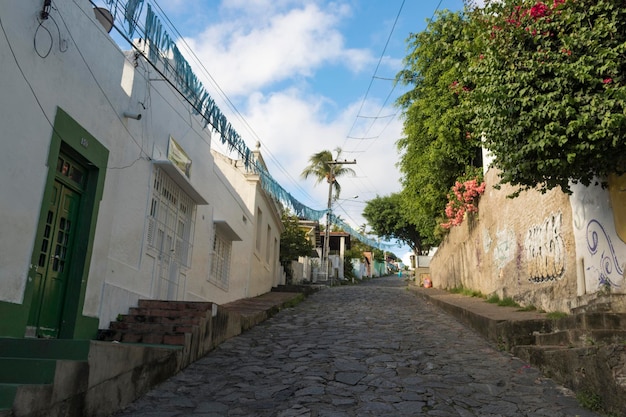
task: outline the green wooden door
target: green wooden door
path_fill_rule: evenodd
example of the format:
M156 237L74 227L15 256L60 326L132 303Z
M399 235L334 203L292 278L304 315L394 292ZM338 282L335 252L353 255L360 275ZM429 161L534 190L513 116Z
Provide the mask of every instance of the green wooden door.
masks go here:
M37 268L36 281L31 317L35 320L31 324L36 330L36 337L54 338L58 336L61 325L63 310L67 295L68 281L70 277L71 265L74 240L77 228L81 194L80 184L84 178L84 172L79 165L72 163L62 156L57 167L57 178L54 182L48 201L47 213L41 243Z

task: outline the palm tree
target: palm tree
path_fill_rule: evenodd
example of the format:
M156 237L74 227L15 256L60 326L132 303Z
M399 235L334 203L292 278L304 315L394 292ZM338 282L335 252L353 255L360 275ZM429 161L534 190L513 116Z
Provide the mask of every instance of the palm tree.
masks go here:
M310 176L314 176L316 179L316 185L325 179L330 184L332 183L335 193L334 197L335 201L340 196L341 187L337 179L337 178L347 174L355 175L355 171L352 169L339 164L328 164L333 161L333 156L331 150L324 150L312 155L309 159L309 165L302 171L301 175L305 180ZM342 151L338 146L335 150L337 154L335 161L339 159Z

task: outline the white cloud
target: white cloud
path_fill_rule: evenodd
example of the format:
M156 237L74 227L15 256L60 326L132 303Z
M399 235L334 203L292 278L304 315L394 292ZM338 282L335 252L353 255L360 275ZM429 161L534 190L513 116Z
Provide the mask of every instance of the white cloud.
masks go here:
M342 186L342 198L348 199L355 195L359 196L358 201L341 203L341 209L336 212L355 227L365 222L361 215L364 201L400 190L399 174L395 164L397 157L395 141L399 136L402 122L396 120L389 124L389 120L380 120L371 131L382 134L379 139L359 141L352 139L346 140L346 135L352 125L361 102L356 102L330 119L326 111L326 98L308 95L295 88L287 90L266 95L255 93L248 100L244 117L262 142L261 151L269 167L271 175L286 189L303 203L314 209L325 209L328 187L326 183L315 184L315 179L302 180L300 175L312 154L324 149L334 150L338 146L347 151L357 149L358 153L343 153L342 159L357 160L357 165L350 165L357 173L356 177L344 177L339 180ZM239 121L234 121L235 128L246 137L253 136ZM379 110L381 103L365 103L364 112L369 108ZM305 189L306 195L302 194L301 189Z
M255 1L235 9L229 2L230 13L218 23L209 26L197 36L184 39L206 68L219 83L221 88L231 96L244 95L256 90L284 80L312 76L315 70L326 64L342 65L354 71L360 71L374 60L368 50L345 48L345 40L337 28L342 17L346 17L349 11L345 6L322 9L318 5L310 3L302 6L285 10L278 10L273 2Z
M335 212L355 228L365 222L361 215L365 200L400 190L399 174L395 164L398 158L395 143L401 132L401 121L395 120L387 126L389 119L382 119L367 133L359 124L351 131L359 109L363 115L377 115L382 103L368 99L361 109L362 97L352 97L352 102L345 106L318 92L312 92L310 81L322 70L330 66L348 73L373 72L380 52L346 47L346 40L340 31L343 20L350 17L350 8L334 3L325 7L309 1L271 0L228 0L219 9L219 20L209 24L196 37L184 39L220 87L236 104L246 123L242 122L220 99L202 68L194 66L194 70L234 127L252 149L259 138L262 143L261 151L273 177L296 198L313 209L325 209L328 187L326 183L315 184L314 179L302 180L300 174L313 153L342 146L346 151L355 150L359 153L343 153L342 158L358 160L352 167L358 173L356 178L342 178L342 199L357 195L359 203L342 202ZM345 138L349 135L381 136L377 139L360 141ZM399 62L385 57L382 65L399 66ZM393 114L397 109L384 109L383 114ZM214 140L214 147L219 151L226 151ZM368 85L364 82L362 94ZM252 126L252 133L246 125Z

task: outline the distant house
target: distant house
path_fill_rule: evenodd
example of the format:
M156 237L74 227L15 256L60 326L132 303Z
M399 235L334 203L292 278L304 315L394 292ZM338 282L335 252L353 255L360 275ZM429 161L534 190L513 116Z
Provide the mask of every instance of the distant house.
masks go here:
M309 256L302 256L296 261L292 261L291 265L293 276L292 280L294 284L305 282L317 282L319 278L321 261L321 255L322 251L320 225L318 221L299 219L298 222L299 227L304 233L308 241L312 243L313 249Z
M294 270L303 272L296 273L296 282L303 280L313 282L327 282L326 270L324 263L324 251L325 233L320 230L319 222L300 219L299 222L300 228L304 230L309 240L314 243L315 253L310 257L301 257L298 262L299 266L294 264ZM329 261L328 276L334 279L344 280L344 259L345 251L350 249L350 242L351 236L348 232L329 232Z
M331 232L329 234L329 256L330 264L328 272L330 279L335 279L344 280L344 259L345 251L350 249L350 243L351 235L346 232ZM325 247L325 234L321 233L321 240L322 248ZM323 279L326 279L325 272L323 264L320 272L325 275Z
M226 302L267 292L282 279L278 261L281 225L276 205L260 188L258 176L243 168L239 162L211 152L211 143L215 138L203 117L183 98L170 57L159 56L150 62L151 44L145 43L145 53L121 51L98 21L89 2L59 2L49 11L51 20L38 21L42 1L29 0L2 4L2 22L5 34L0 44L0 70L3 75L0 120L3 138L0 142L0 191L4 197L0 203L0 336L88 339L142 298ZM45 28L55 35L46 38Z

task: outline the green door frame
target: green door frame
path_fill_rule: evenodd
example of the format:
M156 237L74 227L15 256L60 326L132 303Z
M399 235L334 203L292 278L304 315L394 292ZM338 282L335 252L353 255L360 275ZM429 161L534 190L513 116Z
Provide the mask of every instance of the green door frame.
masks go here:
M92 339L97 335L98 318L82 316L99 207L103 193L109 152L101 143L81 126L61 108L57 108L47 165L48 171L37 233L31 260L31 265L37 265L48 211L47 204L50 199L56 175L57 162L61 152L83 161L87 168L87 180L80 204L80 212L76 232L65 302L62 308L61 321L58 337L72 339ZM33 303L39 303L34 298L36 278L35 278L36 268L31 268L26 286L23 306L27 316L27 326L37 322L35 314L38 309L33 307ZM22 329L23 335L26 329Z

